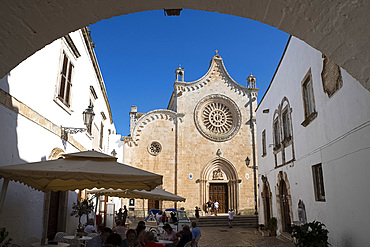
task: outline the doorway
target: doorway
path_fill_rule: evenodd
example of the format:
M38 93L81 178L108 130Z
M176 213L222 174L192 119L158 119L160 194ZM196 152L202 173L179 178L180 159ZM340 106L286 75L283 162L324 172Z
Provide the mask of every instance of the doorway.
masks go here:
M228 211L228 190L227 183L210 183L209 190L209 199L213 201L213 202L218 201L219 203L219 208L218 212L221 213L227 213Z
M291 227L290 210L288 198L288 193L286 184L284 180L282 179L280 182L280 203L281 207L282 225L282 231L285 232L291 232Z

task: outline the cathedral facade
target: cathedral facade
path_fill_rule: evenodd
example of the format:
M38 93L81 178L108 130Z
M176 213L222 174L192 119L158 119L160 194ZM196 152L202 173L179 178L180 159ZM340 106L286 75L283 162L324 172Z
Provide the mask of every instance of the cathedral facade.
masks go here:
M246 158L252 160L253 155L255 131L255 114L257 91L255 77L249 75L247 87L241 86L232 79L225 68L222 58L216 53L210 63L209 71L200 79L192 82L184 82L184 69L180 68L176 69L176 79L173 92L167 109L154 110L147 113L138 113L136 105L131 108L130 117L130 135L124 138L124 163L159 174L163 175L163 182L162 189L186 198L186 202L181 202L176 204L165 202L160 205L144 205L149 208L156 207L164 208L171 207L184 208L188 211L193 211L196 205L203 210L207 200L218 201L220 205L219 213L225 213L230 209L242 214L253 212L255 206L253 170L246 166ZM141 203L137 203L136 210L140 207Z

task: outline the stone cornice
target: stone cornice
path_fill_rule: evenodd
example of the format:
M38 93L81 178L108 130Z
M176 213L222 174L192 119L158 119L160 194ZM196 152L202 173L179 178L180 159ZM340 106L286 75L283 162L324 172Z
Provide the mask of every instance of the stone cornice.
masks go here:
M157 120L166 120L171 121L175 124L178 118L181 123L184 115L184 114L179 113L169 110L161 109L157 109L159 110L155 110L151 111L140 117L135 126L131 135L131 138L126 141L132 141L136 145L138 145L138 141L139 143L141 137L141 133L146 126L150 123Z
M178 96L180 96L184 93L193 91L198 90L210 83L212 77L219 76L222 81L227 84L231 91L233 91L246 97L250 92L256 93L260 89L254 88L249 88L242 86L235 81L231 77L228 73L224 65L222 58L217 54L211 59L210 66L206 74L201 78L195 81L191 82L174 82L174 89Z

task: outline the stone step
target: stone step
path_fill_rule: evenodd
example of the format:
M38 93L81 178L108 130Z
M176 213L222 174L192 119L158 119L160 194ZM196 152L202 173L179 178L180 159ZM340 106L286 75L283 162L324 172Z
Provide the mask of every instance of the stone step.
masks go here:
M228 226L228 216L203 216L205 217L200 217L198 223L199 226L208 227L213 227ZM254 228L257 224L258 226L258 217L256 216L251 216L247 215L249 216L234 216L233 222L233 226L243 227L250 228ZM195 220L195 218L191 216L190 220Z

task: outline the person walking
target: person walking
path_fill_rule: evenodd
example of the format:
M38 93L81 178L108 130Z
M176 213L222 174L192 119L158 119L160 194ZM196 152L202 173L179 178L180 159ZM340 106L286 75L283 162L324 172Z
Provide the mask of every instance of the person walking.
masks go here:
M206 202L207 206L208 215L211 215L212 205L213 204L211 200L210 199L207 203Z
M214 206L215 216L217 216L219 207L219 203L217 200L214 202Z
M124 205L123 216L122 214L122 218L121 222L122 220L122 225L125 226L126 220L128 213L128 209L127 211L126 205Z
M122 208L120 208L117 214L117 220L120 220L122 223L123 219L123 215ZM123 224L124 226L124 223Z
M195 210L196 223L198 223L198 222L200 215L199 214L200 210L196 205Z
M233 228L233 219L234 213L233 209L230 209L228 213L229 215L229 228Z
M194 222L191 223L192 229L191 231L192 235L191 247L196 247L198 246L198 242L197 242L201 236L201 232L199 228L197 226L196 222L192 221Z

